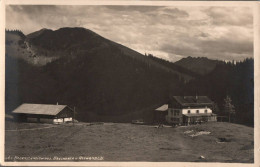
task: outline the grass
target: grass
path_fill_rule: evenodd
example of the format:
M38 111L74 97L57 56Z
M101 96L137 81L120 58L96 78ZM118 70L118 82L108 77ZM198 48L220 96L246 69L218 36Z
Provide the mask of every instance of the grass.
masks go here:
M98 124L90 126L86 123L78 123L74 126L70 125L55 125L51 128L33 130L19 131L6 131L5 135L5 157L24 156L31 156L52 157L56 156L63 157L67 157L71 156L76 157L82 156L103 157L105 161L157 161L194 162L229 162L252 163L254 155L253 128L240 125L220 122L184 127L170 128L156 128L146 125L138 125L123 123L112 123ZM34 124L20 123L18 128L23 129L45 127L45 124ZM212 133L192 137L187 131L197 132L206 131ZM6 124L6 129L17 126L10 122ZM206 157L201 160L200 156Z

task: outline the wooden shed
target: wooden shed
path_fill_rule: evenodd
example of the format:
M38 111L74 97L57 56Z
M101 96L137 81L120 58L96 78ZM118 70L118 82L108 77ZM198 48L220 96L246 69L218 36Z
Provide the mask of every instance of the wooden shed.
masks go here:
M60 123L71 122L73 121L74 113L73 109L72 109L66 105L62 105L42 104L32 104L24 103L18 107L13 111L12 112L17 120L19 121L28 122L49 123L60 124Z
M154 110L154 117L153 122L156 123L165 123L166 121L166 117L168 113L168 104L165 104L159 107Z

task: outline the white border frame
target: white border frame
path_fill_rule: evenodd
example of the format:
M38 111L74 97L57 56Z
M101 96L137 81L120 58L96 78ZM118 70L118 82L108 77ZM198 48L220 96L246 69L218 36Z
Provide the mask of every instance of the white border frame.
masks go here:
M254 164L234 163L216 163L212 162L208 163L194 162L102 162L34 162L4 162L4 135L0 135L0 165L11 166L150 166L152 167L177 165L178 166L190 166L195 167L206 166L210 166L214 167L219 166L229 166L233 167L242 166L255 166L259 167L260 163L259 159L260 157L260 147L259 142L260 136L259 129L260 125L259 116L260 107L259 102L259 96L260 90L258 85L260 85L259 78L259 74L260 66L259 61L260 53L259 49L260 43L260 2L254 1L139 1L135 0L121 1L119 0L115 1L111 1L97 0L95 1L87 0L22 0L2 0L0 3L0 22L1 20L0 29L0 75L1 80L0 85L0 130L0 134L4 134L5 124L4 125L5 117L5 110L4 106L5 102L5 84L5 55L5 41L5 5L13 5L17 4L22 5L135 5L158 6L218 6L222 7L227 6L243 6L252 7L253 11L254 21L254 122L255 120L254 129Z

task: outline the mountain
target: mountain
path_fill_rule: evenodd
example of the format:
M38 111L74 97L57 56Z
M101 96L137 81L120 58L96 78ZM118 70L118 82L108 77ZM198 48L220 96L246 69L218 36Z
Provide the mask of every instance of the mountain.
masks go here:
M227 113L224 112L224 99L228 96L232 98L232 103L235 107L235 122L252 126L254 125L254 59L248 58L243 61L235 64L230 62L228 63L218 63L214 69L209 73L192 80L188 83L184 85L183 92L186 95L194 94L201 95L206 95L212 99L217 105L218 110L217 108L214 112L221 116L225 116Z
M202 76L196 72L193 72L193 71L181 66L177 65L176 64L171 62L164 59L159 58L152 55L153 54L148 54L148 58L153 60L160 64L173 70L175 70L188 75L193 76L191 77L196 78L200 76Z
M144 118L147 121L152 121L152 114L153 110L163 104L168 102L169 96L176 95L204 95L210 97L216 104L216 108L214 112L220 115L224 115L223 110L223 99L229 94L235 107L236 113L236 122L253 126L254 114L254 59L248 59L236 64L222 62L205 58L194 58L188 57L174 63L161 59L155 57L151 55L146 56L122 45L114 42L103 37L90 30L82 28L62 28L54 31L47 29L43 29L25 36L21 31L6 31L6 43L5 98L5 106L7 114L22 103L65 104L76 108L77 115L77 119L81 121L100 121L129 122L134 119Z
M24 60L29 63L35 65L40 66L45 65L50 62L58 58L57 55L52 52L46 50L45 52L46 53L41 52L40 48L39 48L35 46L30 42L27 40L30 39L26 36L20 31L6 31L6 40L5 38L6 54L8 56L13 57ZM51 56L47 56L46 52L47 53Z
M212 60L205 57L189 57L191 56L184 58L174 63L176 65L194 72L198 74L203 75L210 73L215 68L217 64L222 63L224 63L223 62L216 60Z
M54 61L63 57L67 57L71 59L75 58L75 55L84 54L92 54L92 52L107 50L110 52L115 48L123 54L123 55L131 57L136 60L145 62L151 66L154 66L168 72L183 76L184 80L189 80L193 78L190 74L184 72L180 72L176 69L169 68L151 59L149 59L145 56L135 51L120 44L116 43L101 36L90 30L83 28L76 28L62 28L58 30L54 31L49 29L42 29L27 35L25 38L16 40L14 45L7 45L6 49L8 55L12 57L16 57L24 60L31 64L35 65L42 66ZM6 32L6 41L11 41L14 39L9 39L9 37L12 32ZM14 54L13 51L17 51Z
M82 28L62 28L55 31L44 29L15 40L8 38L11 32L7 32L6 44L6 112L8 113L20 104L25 102L30 103L35 103L66 104L70 106L75 106L78 114L77 119L85 121L114 121L123 122L130 121L135 118L140 118L149 113L157 106L167 101L169 95L173 92L177 94L181 94L181 85L195 77L191 75L166 66L154 60L131 49L104 38L89 30ZM13 49L19 50L13 54ZM15 41L9 44L9 40Z

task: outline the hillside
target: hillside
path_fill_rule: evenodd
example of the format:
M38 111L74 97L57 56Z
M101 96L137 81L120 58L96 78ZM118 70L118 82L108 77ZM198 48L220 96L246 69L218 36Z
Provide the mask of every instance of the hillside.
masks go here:
M5 48L6 46L6 55L12 57L26 61L27 63L39 66L44 65L58 58L58 56L54 54L50 53L51 55L52 56L47 56L44 54L40 53L38 48L33 45L27 40L28 38L20 31L6 31Z
M195 71L195 72L185 67L180 66L175 64L175 63L168 61L167 60L156 57L151 54L148 54L149 59L151 59L164 66L170 68L170 69L175 70L188 75L193 76L191 77L196 78L200 76L202 75L200 74ZM189 62L192 64L193 62L194 61ZM196 60L195 58L194 60Z
M226 115L223 112L223 100L227 95L231 96L237 114L235 120L236 122L252 126L254 115L254 91L253 78L254 70L253 59L247 59L237 64L227 63L206 58L185 58L175 63L172 63L162 59L157 58L151 55L146 56L113 41L106 39L91 31L83 28L62 28L56 31L44 29L26 36L21 31L6 31L6 88L5 92L6 98L6 113L10 113L15 108L22 103L35 103L66 104L72 107L76 106L77 118L83 121L105 121L128 122L133 119L144 118L151 122L151 111L163 104L167 103L170 95L202 95L210 97L216 104L218 109L214 112L220 115Z
M94 52L105 49L108 53L113 51L113 48L115 48L121 53L125 56L128 56L138 61L142 61L151 66L162 69L162 70L176 74L182 77L187 81L193 78L189 73L180 71L180 73L178 69L173 69L163 65L135 51L120 44L114 42L103 37L90 30L84 28L75 28L62 28L54 31L49 29L45 29L45 28L27 35L26 36L20 32L15 36L11 30L6 32L6 44L7 55L25 60L27 62L34 65L43 66L47 64L63 57L67 57L72 60L76 55L89 53ZM19 36L21 34L24 36L21 40ZM13 36L18 39L14 40Z
M206 95L212 99L219 107L214 111L219 115L225 115L228 113L224 113L223 105L224 103L224 99L227 95L231 97L232 103L235 107L236 114L234 118L236 123L246 124L252 126L254 125L254 59L246 59L243 61L235 64L229 63L225 63L217 64L214 70L207 74L199 77L186 84L183 93L187 95L191 94Z
M103 157L102 161L141 161L164 162L214 162L237 163L254 163L254 129L243 125L233 124L223 122L207 123L201 125L173 128L155 128L154 126L138 125L123 123L108 123L100 124L76 123L75 126L69 125L55 125L37 124L21 123L12 125L12 122L7 122L5 136L5 155L6 161L23 161L19 159L14 159L15 156L22 157L50 157L50 161L55 156L60 158L71 157L79 158L79 156L92 157ZM191 137L198 132L207 132L211 134L200 135ZM204 159L200 158L203 155Z
M174 63L176 65L194 72L198 74L203 75L210 73L215 68L217 64L222 63L224 63L223 62L216 60L212 60L205 57L189 57L191 56L184 58Z
M25 50L33 50L34 56L27 55L20 52L16 52L15 57L8 48L13 45L7 46L6 53L6 109L7 113L11 111L20 104L25 102L30 103L35 103L66 104L72 106L76 106L77 116L80 120L89 121L114 121L123 122L142 117L147 114L157 106L167 101L170 92L181 93L180 88L183 82L194 78L187 73L183 73L163 65L141 54L115 42L108 40L89 30L81 28L64 28L54 31L46 29L30 34L23 39L18 39L26 44ZM51 61L40 64L32 60L39 59ZM7 37L6 42L10 39Z

